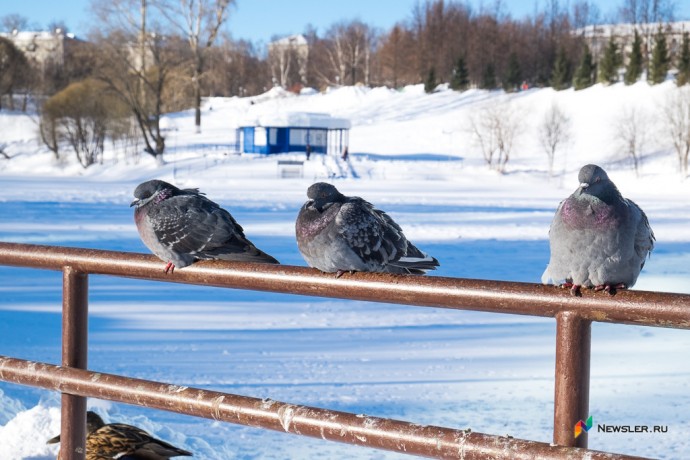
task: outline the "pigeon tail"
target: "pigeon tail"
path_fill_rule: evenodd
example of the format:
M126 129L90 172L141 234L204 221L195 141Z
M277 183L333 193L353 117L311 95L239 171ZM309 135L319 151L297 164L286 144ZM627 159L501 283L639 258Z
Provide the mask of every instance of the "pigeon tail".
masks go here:
M427 257L421 259L417 258L403 257L397 261L388 265L397 267L407 271L409 274L425 274L429 270L435 270L440 265L437 259L428 255Z
M255 247L247 248L247 251L240 253L231 253L219 254L214 257L218 259L230 261L275 264L281 264L278 260L266 253Z

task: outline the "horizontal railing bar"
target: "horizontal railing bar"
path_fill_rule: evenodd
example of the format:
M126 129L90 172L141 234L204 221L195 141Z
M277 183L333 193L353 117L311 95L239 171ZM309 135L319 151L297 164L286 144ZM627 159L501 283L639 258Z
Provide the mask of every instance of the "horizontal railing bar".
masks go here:
M345 274L340 278L305 267L214 261L204 261L166 275L160 260L151 255L89 249L8 243L0 243L0 265L7 265L57 270L69 265L79 272L159 281L368 301L536 316L553 317L559 312L570 311L585 319L594 321L684 329L690 329L690 295L622 290L612 297L602 292L583 291L583 297L573 297L568 290L537 284L424 276L413 276L366 273Z
M261 399L108 374L0 356L0 380L47 389L84 397L92 397L227 422L333 441L433 458L449 458L469 460L498 459L582 459L632 460L642 458L576 448L555 446L545 443L434 426L419 425L401 421Z

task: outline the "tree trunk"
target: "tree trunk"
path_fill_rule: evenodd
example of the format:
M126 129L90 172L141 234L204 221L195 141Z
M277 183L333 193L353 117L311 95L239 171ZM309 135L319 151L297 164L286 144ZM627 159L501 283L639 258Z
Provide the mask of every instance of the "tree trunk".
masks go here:
M193 78L194 84L194 92L195 114L195 120L196 132L201 134L201 76L203 65L203 61L201 57L202 56L198 56L195 69Z

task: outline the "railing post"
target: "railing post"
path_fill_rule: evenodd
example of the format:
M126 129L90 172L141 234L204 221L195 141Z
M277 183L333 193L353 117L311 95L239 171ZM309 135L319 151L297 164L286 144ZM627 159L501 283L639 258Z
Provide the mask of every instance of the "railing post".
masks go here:
M554 412L554 432L553 441L555 445L587 448L587 434L585 430L577 439L574 433L575 424L580 420L586 421L588 417L589 405L590 357L591 343L591 321L582 318L572 311L564 311L556 315L557 325L556 348Z
M88 325L88 275L67 266L63 268L63 300L62 323L62 366L83 369L87 369ZM63 393L61 397L61 458L67 460L85 460L86 415L86 398Z

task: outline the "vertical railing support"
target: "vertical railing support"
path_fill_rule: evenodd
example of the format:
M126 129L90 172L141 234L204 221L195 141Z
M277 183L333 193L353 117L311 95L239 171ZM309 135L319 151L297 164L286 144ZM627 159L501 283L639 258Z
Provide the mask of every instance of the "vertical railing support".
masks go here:
M88 275L67 266L63 268L62 354L62 366L83 369L87 369L88 323ZM73 460L85 460L86 415L86 398L63 393L61 400L61 458Z
M591 344L591 321L582 318L572 311L564 311L556 315L557 325L555 379L554 414L554 433L553 440L556 445L587 448L587 434L585 430L577 439L574 433L575 424L580 420L586 421L588 417L589 405L590 358Z

